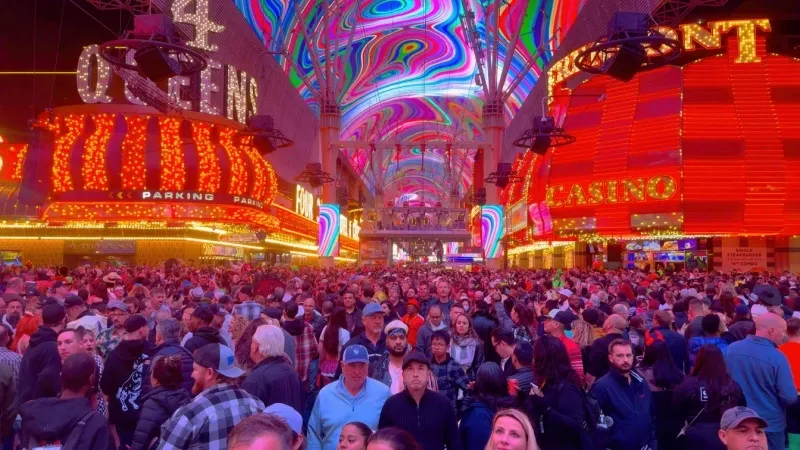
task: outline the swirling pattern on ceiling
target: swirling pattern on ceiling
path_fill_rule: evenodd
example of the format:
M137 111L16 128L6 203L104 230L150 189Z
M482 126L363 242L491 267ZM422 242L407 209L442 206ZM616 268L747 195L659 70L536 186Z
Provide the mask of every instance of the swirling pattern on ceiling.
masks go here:
M295 71L285 57L277 56L291 80L313 108L318 108L311 93L301 80L306 77L315 89L319 88L306 41L297 27L296 4L310 36L317 41L315 51L324 60L324 40L314 38L328 32L331 48L336 47L343 60L352 26L356 26L349 59L341 71L344 79L341 138L373 141L391 138L404 142L417 143L446 138L453 141L482 139L480 130L481 90L475 81L477 66L459 17L465 13L460 0L328 0L332 25L324 31L322 3L318 0L233 0L256 32L271 49L285 49L302 73ZM586 0L505 0L501 7L500 19L499 62L504 61L514 31L518 26L523 30L510 69L506 85L521 76L525 77L506 102L507 121L516 113ZM385 164L384 191L391 192L390 184L401 185L398 196L436 201L446 197L441 178L445 175L443 149L427 149L423 171L421 153L417 151L401 151L398 171ZM361 171L366 185L374 192L377 180L370 176L368 149L347 152L355 169ZM463 194L471 183L472 158L469 151L454 151L454 166L465 166L459 188ZM486 43L486 8L496 4L490 0L466 0L475 13L478 32ZM530 58L537 58L533 69L523 74L519 72Z

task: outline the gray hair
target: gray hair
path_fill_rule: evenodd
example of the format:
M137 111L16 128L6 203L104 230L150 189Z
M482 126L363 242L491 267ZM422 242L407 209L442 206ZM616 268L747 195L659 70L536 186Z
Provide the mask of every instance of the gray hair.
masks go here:
M178 339L179 337L181 327L179 322L173 318L169 318L160 321L157 323L156 328L157 333L161 335L162 339L165 340Z
M258 327L252 338L255 343L256 341L260 353L266 357L272 357L284 354L284 338L283 331L278 326L272 325L263 325Z

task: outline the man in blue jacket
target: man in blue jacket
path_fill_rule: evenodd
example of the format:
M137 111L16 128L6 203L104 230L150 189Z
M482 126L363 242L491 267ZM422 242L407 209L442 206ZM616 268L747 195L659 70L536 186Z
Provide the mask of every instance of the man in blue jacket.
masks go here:
M339 436L344 425L354 421L362 422L374 430L378 428L380 413L384 404L390 395L389 387L378 381L368 377L369 353L363 345L355 344L344 349L341 365L342 375L338 380L322 388L315 402L308 425L308 450L333 450L337 448Z
M603 413L614 418L608 448L612 450L658 450L651 414L652 397L648 386L641 375L633 371L633 348L629 341L622 339L616 339L609 344L608 357L611 366L609 372L600 378L592 385L591 392L596 398Z
M689 357L687 349L687 341L682 335L670 329L673 321L673 317L670 311L664 310L662 311L656 311L653 316L653 328L645 334L645 344L650 345L653 341L662 340L666 343L673 360L678 368L684 373L688 373L689 369Z
M770 450L785 449L785 432L786 426L785 407L797 401L797 393L790 368L786 358L776 347L788 340L786 321L781 317L773 313L766 313L758 316L755 320L757 334L748 336L743 340L735 342L728 347L726 361L731 376L743 390L748 407L752 409L767 422L766 433Z

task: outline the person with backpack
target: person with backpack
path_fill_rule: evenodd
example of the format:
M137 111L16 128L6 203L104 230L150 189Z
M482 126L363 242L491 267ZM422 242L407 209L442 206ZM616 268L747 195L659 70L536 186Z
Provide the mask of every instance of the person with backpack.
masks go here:
M652 394L645 378L633 369L634 361L633 349L631 343L624 339L615 339L608 345L608 358L611 367L608 373L596 381L592 386L590 392L596 399L602 412L614 419L608 444L604 447L613 450L657 450L655 430L651 416L652 406Z
M180 334L180 323L175 319L170 318L159 321L155 328L156 332L155 343L157 347L154 350L153 360L158 357L179 356L181 360L181 371L183 380L181 387L190 392L194 383L191 377L194 359L191 353L185 348L180 345L179 332Z
M149 330L145 317L141 315L132 315L125 321L124 326L126 333L117 347L108 355L101 380L100 388L109 398L109 422L113 425L119 450L126 450L127 446L131 444L141 409L141 398L149 389L149 366L151 361L152 349L151 344L146 340Z
M537 442L541 450L592 450L593 446L588 432L584 428L584 397L579 377L570 363L566 348L559 338L546 335L536 340L533 346L533 371L535 375L534 382L525 405L525 409L534 426Z
M138 421L130 450L146 450L154 448L160 434L161 427L174 413L177 409L189 403L192 398L190 392L183 388L182 361L180 355L158 356L153 358L151 374L151 384L154 388L141 398L142 412Z
M46 447L50 450L109 450L115 447L108 425L104 417L96 411L96 402L97 392L95 386L96 365L92 356L86 353L77 353L67 358L63 363L60 378L62 389L60 397L54 397L31 400L21 406L20 411L22 418L21 441L24 448Z

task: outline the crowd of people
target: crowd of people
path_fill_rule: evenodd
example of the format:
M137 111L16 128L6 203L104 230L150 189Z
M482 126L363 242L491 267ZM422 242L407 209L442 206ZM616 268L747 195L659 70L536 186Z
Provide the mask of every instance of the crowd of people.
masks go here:
M449 270L432 264L356 268L277 267L245 264L201 267L172 260L160 266L125 267L83 266L75 268L7 267L0 275L0 436L3 449L170 450L174 449L387 450L647 450L694 449L767 450L800 449L800 295L798 279L790 273L646 272L638 270L488 270Z

